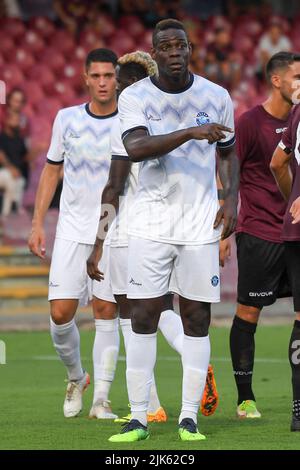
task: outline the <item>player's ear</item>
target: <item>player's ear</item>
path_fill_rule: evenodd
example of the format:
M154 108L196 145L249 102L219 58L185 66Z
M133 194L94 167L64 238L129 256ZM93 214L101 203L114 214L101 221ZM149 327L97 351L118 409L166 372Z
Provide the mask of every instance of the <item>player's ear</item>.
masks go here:
M192 43L190 42L188 42L189 52L190 56L191 55L193 50Z
M275 74L271 76L271 82L272 86L276 88L280 88L281 84L281 79L280 75L276 74Z
M150 53L152 59L155 60L156 60L156 52L154 48L152 46Z
M86 68L83 73L83 76L86 86L88 86L88 76Z

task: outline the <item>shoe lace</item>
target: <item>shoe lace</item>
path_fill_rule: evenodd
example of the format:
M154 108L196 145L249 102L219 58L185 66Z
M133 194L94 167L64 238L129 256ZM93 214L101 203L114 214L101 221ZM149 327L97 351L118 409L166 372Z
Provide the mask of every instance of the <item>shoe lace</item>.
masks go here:
M179 426L181 427L179 428L183 428L191 433L196 433L198 432L197 429L195 422L190 418L184 418L181 422Z
M141 429L146 430L147 428L141 424L138 420L132 420L128 423L123 423L122 426L121 434L124 433L132 431L137 429Z
M77 383L70 381L67 388L66 397L67 401L71 401L73 399L73 395L75 391L78 387Z

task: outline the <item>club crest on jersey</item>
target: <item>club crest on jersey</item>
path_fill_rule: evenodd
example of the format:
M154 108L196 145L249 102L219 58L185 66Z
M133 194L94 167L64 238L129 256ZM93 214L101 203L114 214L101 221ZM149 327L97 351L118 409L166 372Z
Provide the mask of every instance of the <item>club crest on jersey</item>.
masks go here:
M214 275L211 279L211 283L213 287L216 287L219 283L219 277L216 275Z
M209 123L210 121L210 119L207 113L203 112L199 112L196 117L196 122L198 126L201 126Z

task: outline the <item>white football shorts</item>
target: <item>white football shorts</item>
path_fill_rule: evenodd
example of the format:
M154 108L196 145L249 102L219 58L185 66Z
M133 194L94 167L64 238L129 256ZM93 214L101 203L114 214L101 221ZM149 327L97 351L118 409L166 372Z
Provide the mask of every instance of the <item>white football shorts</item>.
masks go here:
M169 292L173 292L187 299L210 303L216 303L220 301L219 247L219 242L194 246L168 244L140 238L129 238L128 265L128 278L127 297L133 299L154 298L162 296Z
M74 241L56 238L54 244L50 269L49 278L49 289L48 300L65 299L78 299L81 306L86 305L92 298L92 283L100 284L90 279L87 273L86 262L92 250L93 246L89 244L85 244ZM114 302L113 296L108 299L102 299Z
M102 256L98 266L99 270L104 274L104 278L101 282L93 281L92 288L92 292L95 297L99 299L115 303L116 302L113 293L111 285L110 262L110 246L104 244L103 249Z

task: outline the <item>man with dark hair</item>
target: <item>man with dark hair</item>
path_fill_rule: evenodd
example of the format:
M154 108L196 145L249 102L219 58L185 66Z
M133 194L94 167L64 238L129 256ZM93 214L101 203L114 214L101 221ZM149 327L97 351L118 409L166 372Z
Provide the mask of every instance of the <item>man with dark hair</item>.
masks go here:
M238 162L234 152L233 117L233 106L227 91L203 78L190 73L188 67L191 49L184 27L180 22L171 19L159 22L154 31L152 55L158 66L158 76L149 77L139 81L122 92L119 99L119 110L123 143L130 159L135 162L141 162L138 185L129 214L129 232L127 294L131 301L132 332L127 353L127 385L131 408L131 420L120 433L109 438L113 442L131 442L147 439L149 435L147 428L147 412L151 382L156 357L156 335L161 313L164 309L165 295L170 291L179 294L180 311L184 330L182 362L183 366L183 390L182 407L179 419L179 437L185 441L198 441L206 438L197 430L197 415L205 384L210 355L210 345L208 333L210 321L210 303L219 301L219 237L227 238L235 228L238 181ZM224 208L219 208L216 183L216 141L219 149L219 171L225 194ZM223 232L220 224L224 218Z
M300 432L300 361L299 356L300 352L299 348L300 344L300 223L300 148L299 144L300 140L300 107L298 103L292 111L288 128L283 135L274 153L270 166L280 190L287 203L287 207L284 217L282 236L284 243L286 262L293 298L296 317L291 334L288 353L292 374L292 386L293 394L292 417L290 430ZM299 104L299 87L298 90L294 90L294 98ZM294 168L294 178L292 177L291 164ZM300 74L297 79L300 80Z
M266 73L271 89L270 97L262 104L256 106L242 115L238 122L236 131L238 156L240 161L240 192L241 204L236 232L238 268L238 283L237 308L230 334L230 345L233 370L238 392L237 413L238 418L260 418L261 414L257 409L252 383L255 349L254 337L259 317L263 307L273 304L277 298L290 296L290 289L288 283L281 233L286 204L279 191L269 168L272 155L284 131L287 127L292 106L293 82L300 79L300 57L288 52L281 52L274 55L267 64ZM226 241L221 243L221 253L225 250Z
M110 161L110 129L117 115L115 67L118 58L112 51L105 49L98 49L89 53L86 62L85 80L91 97L90 103L59 110L54 123L51 143L38 187L29 245L32 252L41 258L45 258L45 235L43 225L45 216L58 183L62 164L64 171L63 188L60 203L60 211L49 277L49 295L51 314L50 326L52 339L57 352L67 369L69 381L64 404L64 416L68 418L78 416L82 407L82 395L89 383L89 375L81 366L79 333L74 318L79 302L84 303L88 300L90 288L89 281L86 271L86 261L90 254L94 243L100 212L100 198L107 179ZM95 384L93 405L89 416L101 419L113 419L117 417L111 411L108 395L115 370L119 344L118 321L116 317L116 305L113 296L103 300L93 299L96 333L93 354Z
M128 223L127 218L137 186L139 170L139 164L130 161L122 142L119 120L115 120L111 132L112 159L108 181L102 193L101 208L101 218L93 250L87 262L88 273L91 278L100 281L94 285L93 295L98 298L105 298L109 295L114 295L119 307L120 325L123 335L126 352L132 331L131 324L131 309L130 300L126 298L127 290L128 240L127 229ZM157 68L156 64L149 54L141 51L137 51L120 57L118 61L117 73L118 89L120 93L126 88L137 81L157 73ZM182 356L183 329L181 319L173 310L172 295L167 293L163 310L160 316L158 327L171 347ZM212 366L210 365L208 371L205 389L201 404L202 414L208 416L214 413L218 404L218 396ZM150 393L150 398L147 416L147 422L163 422L167 420L167 416L159 401L154 376L153 377ZM108 234L106 212L112 205L114 209L109 221L111 225ZM129 422L131 418L131 413L123 418L118 418L114 422ZM101 263L98 268L99 259ZM101 272L105 273L103 278Z

